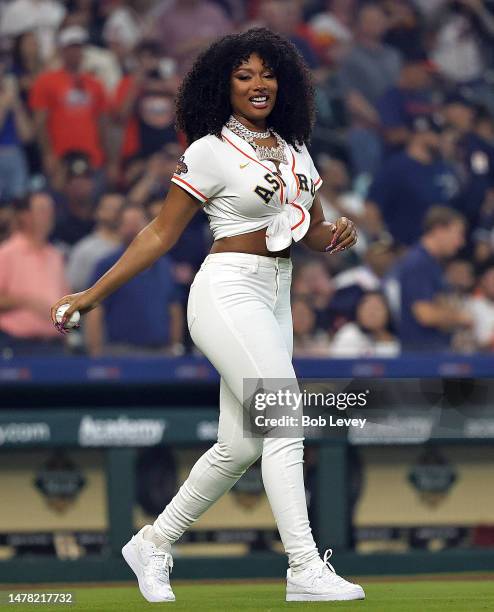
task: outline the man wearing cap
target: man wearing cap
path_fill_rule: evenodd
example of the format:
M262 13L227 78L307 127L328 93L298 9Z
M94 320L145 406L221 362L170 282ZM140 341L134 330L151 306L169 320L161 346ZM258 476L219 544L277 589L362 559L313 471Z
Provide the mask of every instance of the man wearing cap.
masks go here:
M406 246L412 245L419 239L424 216L432 205L454 205L459 189L459 182L453 166L440 156L443 143L441 136L442 126L429 116L415 118L412 136L406 149L389 157L381 166L369 190L366 206L369 219L374 221L374 230L376 234L386 228L397 242Z
M476 104L467 98L459 94L453 94L446 99L443 112L446 121L458 132L459 138L457 149L457 160L458 166L461 170L462 184L462 191L459 206L466 217L470 227L475 228L480 225L484 208L491 208L492 191L494 187L494 173L493 118L487 108Z
M95 186L95 174L90 162L88 155L81 151L73 151L66 154L61 160L63 185L60 190L55 193L55 198L57 205L57 216L55 230L52 237L55 241L67 246L72 246L92 231L94 226Z
M102 84L90 74L82 71L83 48L87 40L87 32L79 26L69 26L59 33L58 44L62 60L62 67L57 70L52 70L42 73L36 80L31 91L30 104L34 111L38 137L43 156L45 170L50 177L54 174L59 159L68 151L79 150L88 155L91 163L95 168L100 168L104 161L104 124L107 107L107 102Z
M417 50L415 54L405 58L401 69L398 83L386 91L377 104L383 130L383 136L388 153L399 151L408 144L412 133L414 120L419 116L431 115L439 109L433 100L432 79L433 65L428 61L427 57L423 51Z

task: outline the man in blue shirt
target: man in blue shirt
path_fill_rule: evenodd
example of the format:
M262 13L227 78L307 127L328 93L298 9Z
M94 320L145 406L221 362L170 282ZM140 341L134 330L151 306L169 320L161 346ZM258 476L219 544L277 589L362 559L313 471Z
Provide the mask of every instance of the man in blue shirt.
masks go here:
M369 189L366 206L370 217L375 219L376 230L386 227L396 242L406 245L412 245L419 239L424 216L432 205L453 205L459 190L459 182L453 166L440 157L441 142L440 127L428 116L416 118L411 139L405 151L392 155L382 165Z
M456 254L465 243L465 221L463 216L455 210L441 206L435 206L430 209L424 220L424 232L420 240L393 268L386 282L386 291L397 326L398 334L404 351L437 350L447 350L450 345L451 334L456 330L473 325L471 316L448 299L448 290L441 263Z
M454 106L467 117L470 112L471 121L466 120L464 129L459 125L454 126L459 132L461 136L458 145L458 160L461 168L462 182L462 190L461 197L458 203L458 207L467 218L471 228L478 227L481 216L483 206L489 193L494 187L494 147L492 143L493 131L493 119L488 109L480 106L475 107L467 101L462 102L458 96L456 102L449 104L449 108ZM459 116L458 110L455 115ZM453 118L452 112L449 117Z
M102 306L88 313L85 328L88 352L93 356L105 354L154 354L162 352L176 352L183 339L183 314L175 281L173 277L170 259L163 256L149 268L138 275L105 300ZM133 239L144 227L147 222L145 211L141 207L129 206L123 210L119 231L122 244L117 250L100 260L92 274L91 285L116 262Z

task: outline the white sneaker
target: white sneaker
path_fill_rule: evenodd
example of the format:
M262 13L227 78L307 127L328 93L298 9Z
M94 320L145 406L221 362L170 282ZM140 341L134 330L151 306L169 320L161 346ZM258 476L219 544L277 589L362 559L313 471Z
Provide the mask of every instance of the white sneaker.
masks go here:
M175 601L175 596L170 586L169 575L173 567L173 559L170 553L158 547L152 542L144 539L143 532L150 526L146 525L135 535L131 539L122 549L122 555L137 577L140 591L146 600L150 602L170 602Z
M364 599L365 594L361 586L349 582L337 575L329 560L332 554L332 550L328 549L325 553L321 565L315 564L300 572L293 574L290 568L287 572L287 582L286 601L342 601Z

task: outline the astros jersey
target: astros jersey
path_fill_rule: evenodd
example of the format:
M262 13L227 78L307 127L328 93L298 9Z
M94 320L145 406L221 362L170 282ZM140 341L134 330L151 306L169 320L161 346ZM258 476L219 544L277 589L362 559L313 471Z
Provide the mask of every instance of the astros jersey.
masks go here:
M211 134L193 142L180 159L176 171L171 180L199 200L209 218L210 226L215 239L234 236L266 228L266 240L268 251L280 251L289 246L293 240L298 241L306 234L310 223L310 210L316 191L321 186L321 179L305 146L301 146L299 152L285 142L285 153L289 164L279 164L279 174L273 161L258 161L251 145L224 126L221 139Z

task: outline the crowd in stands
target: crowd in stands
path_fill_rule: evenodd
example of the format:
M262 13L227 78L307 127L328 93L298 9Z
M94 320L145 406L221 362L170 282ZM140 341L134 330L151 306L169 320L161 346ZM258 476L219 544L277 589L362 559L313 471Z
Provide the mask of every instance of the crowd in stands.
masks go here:
M359 228L360 240L354 249L333 256L314 254L300 244L294 245L293 312L295 355L324 357L393 356L410 351L486 352L494 350L494 0L0 0L0 356L69 353L93 355L179 355L193 350L183 322L188 289L212 242L205 215L197 214L173 250L87 315L79 332L61 337L49 319L50 305L64 294L83 290L114 263L128 243L160 209L172 173L186 143L174 126L174 97L184 74L200 51L218 36L263 25L291 39L311 69L316 91L317 118L310 149L324 182L318 193L327 219L350 216Z

